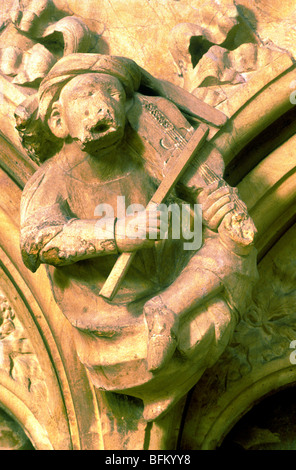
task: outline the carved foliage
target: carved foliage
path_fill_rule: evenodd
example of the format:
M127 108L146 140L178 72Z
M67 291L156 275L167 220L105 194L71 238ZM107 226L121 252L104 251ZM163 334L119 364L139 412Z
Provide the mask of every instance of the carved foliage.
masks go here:
M93 42L93 37L88 28L80 18L68 16L63 18L64 14L58 11L51 0L15 0L2 25L1 42L6 47L0 48L0 72L12 78L12 82L18 85L29 85L36 88L58 59L62 56L78 52L88 52Z
M254 289L253 302L235 331L232 342L221 359L221 363L226 371L227 383L238 380L253 370L276 359L288 358L291 351L288 346L296 337L296 318L295 305L296 299L295 278L295 267L292 262L281 264L273 261L271 276L263 276Z
M15 421L2 410L0 408L0 450L34 450L29 440L24 432L16 421Z
M24 329L5 296L0 291L0 371L5 373L21 386L26 388L31 393L37 393L45 398L47 395L47 389L44 380L43 373L40 367L37 357L34 352L30 341Z
M179 76L183 78L183 87L213 106L217 106L222 102L230 98L237 89L248 81L258 71L270 63L281 54L287 54L287 52L275 46L270 40L264 41L258 36L253 13L244 7L231 4L227 7L216 2L203 3L200 12L200 17L197 24L187 23L178 24L171 32L169 45L172 56L178 69Z

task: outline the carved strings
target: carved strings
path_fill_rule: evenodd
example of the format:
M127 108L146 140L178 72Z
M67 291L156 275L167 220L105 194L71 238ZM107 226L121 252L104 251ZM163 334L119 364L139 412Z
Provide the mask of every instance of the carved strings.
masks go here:
M187 141L182 135L175 127L171 121L167 118L163 112L159 110L156 106L151 103L144 101L145 107L155 120L165 129L165 133L176 142L177 142L181 150L187 145ZM205 163L202 163L199 168L201 175L206 183L210 184L217 181L222 182L226 186L226 182L221 178ZM234 201L239 209L247 216L247 211L245 206L243 202L242 202L234 191L233 196ZM191 129L188 133L189 135L193 133Z
M181 150L186 146L187 142L183 137L177 130L171 121L167 118L165 114L157 108L157 106L145 100L143 100L145 108L149 113L157 122L160 126L164 128L165 133L174 141L178 144ZM193 133L191 129L188 133L191 134Z
M206 163L202 163L199 168L201 175L206 183L210 184L217 181L222 181L226 186L226 184L223 179L218 176ZM184 148L187 142L186 141L184 137L174 128L173 129L169 131L169 135L176 140L178 140L179 144L181 148ZM246 215L247 215L247 211L245 206L243 202L241 201L240 200L236 193L233 193L233 198L235 203L240 210Z
M216 181L223 181L224 185L226 185L226 184L223 179L218 176L206 163L204 163L200 165L200 171L203 178L207 184L210 184ZM235 192L233 192L233 198L235 203L240 210L246 215L247 215L247 211L245 206L243 202L241 201Z

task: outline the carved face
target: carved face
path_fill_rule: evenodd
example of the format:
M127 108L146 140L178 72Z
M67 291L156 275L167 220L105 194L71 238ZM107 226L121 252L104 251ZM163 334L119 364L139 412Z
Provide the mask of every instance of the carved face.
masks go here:
M92 155L101 154L104 149L109 149L119 143L122 139L124 134L125 120L125 109L126 95L123 87L118 79L109 75L103 74L87 74L76 77L67 84L62 91L60 98L60 102L61 108L58 112L61 118L60 123L64 129L64 137L70 136L75 141L76 141L82 150Z

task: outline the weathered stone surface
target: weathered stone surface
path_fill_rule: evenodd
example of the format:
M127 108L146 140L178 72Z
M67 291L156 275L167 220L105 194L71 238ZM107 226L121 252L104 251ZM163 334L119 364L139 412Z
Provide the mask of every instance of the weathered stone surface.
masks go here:
M12 451L21 450L34 450L29 440L23 431L17 423L12 419L2 410L0 410L0 451L14 450Z
M39 399L48 400L46 386L44 382L44 377L36 356L32 350L32 346L29 341L23 328L5 297L0 292L0 320L1 324L0 329L1 353L1 371L5 371L10 377L24 387L31 393L36 393Z
M240 1L140 1L6 0L0 10L1 31L0 70L1 102L0 121L3 138L0 147L3 189L0 200L0 257L6 294L11 281L30 301L16 301L17 315L4 302L0 342L3 370L0 379L0 403L18 418L36 448L77 448L175 449L179 431L183 432L183 448L215 448L246 408L276 387L291 383L296 374L287 365L288 341L293 341L289 298L294 299L293 275L286 256L270 278L270 261L281 245L279 239L293 232L295 192L293 157L295 60L293 19L295 15L293 2ZM161 235L168 213L152 211L147 225L147 209L160 204L173 205L182 217L172 216L165 240ZM184 204L187 208L187 227L194 231L175 238L185 219ZM193 214L194 203L202 206L202 231ZM136 203L141 214L125 214L126 207ZM39 411L33 406L33 393L45 404ZM186 394L197 383L195 391L184 409ZM199 159L188 163L196 146ZM270 303L281 312L270 317ZM53 424L61 420L60 430L55 436ZM270 289L276 276L281 288ZM259 254L259 284L257 273L256 248ZM31 334L37 324L42 336ZM229 414L229 403L234 395L233 412ZM99 219L106 214L104 227ZM30 340L22 339L26 330ZM12 194L15 182L19 188Z
M193 138L193 129L174 105L166 99L159 100L135 93L145 81L145 74L134 62L127 59L93 54L79 54L61 59L40 86L38 113L41 127L48 128L53 140L61 141L60 150L43 164L24 189L21 210L21 246L24 263L34 273L43 262L51 266L49 271L55 297L61 309L76 330L75 335L79 358L89 371L94 385L100 389L124 393L144 399L144 418L150 421L159 417L187 392L208 365L214 363L230 339L237 317L245 307L250 289L256 279L256 254L253 248L255 229L244 205L233 190L221 178L223 169L217 158L211 166L210 158L197 170L188 168L183 177L183 192L201 193L191 201L203 206L204 237L203 246L186 250L183 239L160 240L160 221L166 217L154 209L148 217L144 209L151 199L155 205L165 202L173 189L169 184L172 147L176 159L187 158L187 141ZM100 292L119 253L138 251L115 297L107 297ZM127 216L118 208L118 196L131 204L143 205L140 215ZM105 229L99 228L102 206L110 207ZM162 180L167 186L162 199L157 199L155 190ZM179 194L177 188L169 201L177 204ZM141 106L141 120L137 120L136 106ZM245 290L245 298L241 304L240 289ZM220 252L218 263L214 256L214 251ZM133 227L136 223L138 236L134 236ZM136 143L142 141L143 151ZM172 221L180 227L182 221ZM116 272L110 276L122 276ZM183 204L191 202L185 198ZM178 200L182 210L182 199Z

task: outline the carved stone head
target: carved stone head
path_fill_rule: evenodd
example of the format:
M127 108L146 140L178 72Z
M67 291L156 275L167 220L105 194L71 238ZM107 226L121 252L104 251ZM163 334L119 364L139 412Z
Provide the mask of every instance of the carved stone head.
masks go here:
M111 146L116 145L122 138L124 134L125 122L125 109L126 95L123 87L118 79L106 74L96 74L79 75L68 83L63 89L59 98L52 107L52 110L47 122L51 131L57 138L68 139L70 138L77 142L82 151L89 153L93 155L99 152L101 156L103 149L109 150Z
M126 108L130 99L139 87L141 79L141 72L137 65L131 59L95 54L89 54L78 53L66 56L57 63L42 82L37 96L31 97L16 110L17 129L22 137L23 143L31 157L38 162L42 162L55 155L67 138L71 138L80 144L81 150L92 153L114 144L122 139L124 131Z

